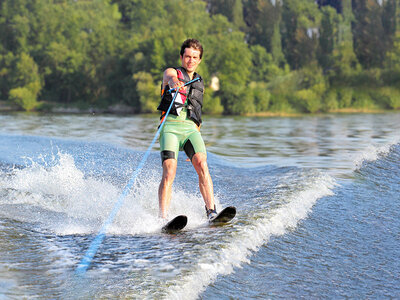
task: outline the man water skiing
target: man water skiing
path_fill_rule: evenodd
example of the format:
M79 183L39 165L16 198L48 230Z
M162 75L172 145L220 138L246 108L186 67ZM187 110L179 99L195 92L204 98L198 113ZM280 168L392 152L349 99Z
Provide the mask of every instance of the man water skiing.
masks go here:
M178 152L183 149L191 161L198 175L199 181L199 188L205 203L206 212L209 219L214 218L217 214L214 200L213 185L207 163L207 157L205 145L200 132L202 107L204 90L204 84L200 76L195 72L201 61L203 53L203 48L199 41L194 39L188 39L182 44L180 52L181 67L175 68L167 68L164 72L163 77L161 102L157 109L162 111L161 119L163 119L171 103L173 96L166 91L176 88L179 92L169 113L160 134L160 146L162 165L163 171L158 193L159 197L159 203L160 217L166 220L172 194L172 185L176 175ZM201 79L185 87L185 83L198 77Z

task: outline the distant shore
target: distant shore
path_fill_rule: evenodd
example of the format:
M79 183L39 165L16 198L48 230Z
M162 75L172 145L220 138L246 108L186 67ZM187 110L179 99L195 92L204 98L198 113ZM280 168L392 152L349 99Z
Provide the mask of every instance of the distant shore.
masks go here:
M94 106L82 107L71 105L46 105L46 109L41 109L33 112L41 113L72 114L139 114L134 108L123 104L115 104L104 108ZM347 108L337 109L332 111L319 113L310 113L288 112L273 112L269 111L265 112L252 113L243 115L243 116L254 117L292 117L308 115L342 114L363 113L375 113L396 112L400 110L369 109ZM24 111L17 106L6 101L0 101L0 113L13 112L22 112Z
M90 106L80 107L77 105L56 105L45 103L41 109L33 111L40 113L61 113L70 114L90 114L94 113L99 114L137 114L136 110L132 107L128 106L124 104L117 104L111 105L105 108L98 107L94 106ZM0 112L22 112L24 111L17 106L6 101L0 101Z
M327 112L306 113L292 112L294 113L278 112L261 112L249 114L245 114L245 116L269 117L291 117L309 115L317 115L338 114L347 114L364 113L368 113L370 114L375 113L396 112L400 110L396 110L374 109L368 109L348 108L344 108L342 109L338 109Z

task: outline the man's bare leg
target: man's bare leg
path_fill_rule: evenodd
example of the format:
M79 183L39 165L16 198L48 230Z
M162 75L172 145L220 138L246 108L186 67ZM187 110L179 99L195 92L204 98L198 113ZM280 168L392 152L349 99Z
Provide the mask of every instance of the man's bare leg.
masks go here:
M192 159L192 163L198 175L199 179L199 185L200 191L203 197L207 209L214 209L214 200L213 183L209 171L207 163L206 155L203 153L196 153Z
M166 219L171 200L172 194L172 185L175 178L177 167L177 159L168 159L163 162L163 171L162 178L160 183L158 192L159 200L159 213L160 217Z

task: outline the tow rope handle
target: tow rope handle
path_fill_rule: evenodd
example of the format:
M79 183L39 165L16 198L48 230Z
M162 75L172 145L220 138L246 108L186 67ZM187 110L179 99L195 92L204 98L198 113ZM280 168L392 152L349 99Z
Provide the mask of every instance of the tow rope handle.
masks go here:
M184 87L193 83L201 79L200 77L196 77L196 78L185 83L183 86ZM173 88L166 91L169 93L171 93L181 88L182 87L177 87L179 88Z

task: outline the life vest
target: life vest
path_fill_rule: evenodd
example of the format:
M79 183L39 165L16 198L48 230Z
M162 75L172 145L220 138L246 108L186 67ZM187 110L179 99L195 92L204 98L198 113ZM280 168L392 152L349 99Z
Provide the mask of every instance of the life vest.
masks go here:
M179 92L180 100L175 100L173 105L171 108L170 113L175 115L179 114L180 109L185 106L187 107L188 115L189 119L193 120L198 126L203 122L201 118L203 102L204 86L203 80L199 74L194 73L193 79L200 77L200 80L196 81L185 87L181 88ZM161 120L164 117L171 103L173 98L172 94L168 92L170 88L167 84L166 87L161 90L161 100L160 104L156 109L162 111ZM185 83L191 80L185 69L181 67L176 68L178 75L179 80Z

